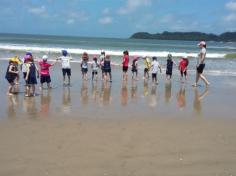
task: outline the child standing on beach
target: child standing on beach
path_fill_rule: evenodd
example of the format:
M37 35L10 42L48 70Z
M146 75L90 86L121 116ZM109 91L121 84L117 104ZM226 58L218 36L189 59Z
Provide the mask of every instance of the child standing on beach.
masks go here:
M174 64L176 65L177 64L173 61L172 56L171 54L168 54L167 58L166 73L166 79L169 80L172 78L173 63Z
M145 57L144 58L144 79L149 79L149 71L151 67L151 62L149 57L147 56Z
M68 50L62 50L62 56L57 59L57 60L61 60L62 67L63 81L63 85L66 85L65 78L67 74L68 80L68 85L70 85L71 71L70 61L72 60L72 57L70 57L67 51Z
M39 61L40 71L40 81L41 85L40 89L43 89L43 85L46 81L48 89L50 89L51 88L50 83L51 83L51 79L49 71L49 68L54 65L55 65L56 62L55 62L51 64L50 64L47 62L48 58L47 54L46 56L45 54L42 58L42 61Z
M152 83L154 84L158 84L157 77L158 69L159 67L160 73L162 72L161 67L158 61L157 62L157 57L154 57L152 58L153 60L151 64L152 78Z
M87 80L88 65L89 56L88 55L85 51L82 56L81 67L82 74L82 78L83 80Z
M91 65L92 73L92 80L94 80L94 76L96 81L97 81L98 77L98 71L99 65L97 61L97 57L95 56L94 55L93 60Z
M123 59L122 63L123 69L123 81L127 81L128 79L128 74L129 60L129 53L127 50L123 52Z
M108 55L106 55L103 65L104 69L104 80L107 81L108 81L108 75L109 77L109 81L112 82L111 66L110 56Z
M134 56L132 64L132 79L134 80L138 80L137 76L138 78L138 56Z
M15 81L17 77L17 76L19 73L17 65L18 65L17 62L16 62L11 58L9 61L9 65L8 65L5 77L9 83L10 84L8 90L7 94L9 95L13 95L13 91L15 83Z
M31 58L27 64L27 72L25 80L26 80L27 86L26 91L27 89L25 96L28 97L32 95L33 96L35 96L35 86L37 83L37 78L39 78L39 72L37 67L34 62L33 58ZM31 91L32 88L32 94L30 93ZM37 77L36 75L37 73Z
M189 62L187 56L183 56L180 61L179 64L179 68L181 76L180 81L183 82L183 74L185 76L185 80L187 80L187 69Z
M101 51L100 60L99 58L99 63L102 73L102 81L104 78L104 69L103 65L105 58L105 51Z

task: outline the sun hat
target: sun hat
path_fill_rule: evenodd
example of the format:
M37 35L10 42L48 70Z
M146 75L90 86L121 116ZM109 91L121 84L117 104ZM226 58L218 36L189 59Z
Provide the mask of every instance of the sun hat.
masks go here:
M48 57L47 55L43 55L42 59L44 60L42 61L47 61Z
M62 50L62 54L63 56L67 56L68 54L67 50Z
M202 41L198 43L198 46L202 46L201 45L203 46L206 45L206 42L204 41Z

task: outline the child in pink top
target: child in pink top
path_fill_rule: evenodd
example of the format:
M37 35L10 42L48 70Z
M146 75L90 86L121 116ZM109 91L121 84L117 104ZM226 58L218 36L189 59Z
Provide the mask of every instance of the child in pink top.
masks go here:
M51 64L50 65L47 61L48 57L49 56L45 55L43 56L43 60L39 62L40 70L40 77L41 89L43 89L43 85L46 81L48 89L52 88L51 87L50 85L51 81L50 75L49 68L55 64L57 62L55 62Z

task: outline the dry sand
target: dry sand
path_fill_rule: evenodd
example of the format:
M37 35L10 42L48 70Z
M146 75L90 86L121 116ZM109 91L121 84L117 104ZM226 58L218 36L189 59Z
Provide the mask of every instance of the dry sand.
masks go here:
M228 176L236 174L236 129L234 120L175 119L171 118L161 119L147 118L143 119L139 119L115 120L58 119L24 119L8 121L2 121L0 124L0 176L37 176L50 175L54 176L95 175L109 175L113 176L128 175L134 176L155 175L177 175L181 176L200 175L214 176L217 175Z

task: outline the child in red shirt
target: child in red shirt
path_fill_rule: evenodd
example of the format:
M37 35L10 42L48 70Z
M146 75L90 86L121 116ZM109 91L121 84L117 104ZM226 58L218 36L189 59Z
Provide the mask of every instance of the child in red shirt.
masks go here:
M129 60L129 52L128 51L124 51L123 54L123 60L122 64L123 68L123 81L127 81L128 79L128 74Z
M182 83L183 81L183 74L185 76L185 80L187 80L187 69L189 61L188 62L187 56L183 56L185 57L182 57L179 63L179 68L181 76L180 80L181 80Z
M49 68L55 64L57 62L55 62L51 64L50 65L47 61L48 57L47 55L44 55L42 59L42 61L39 61L40 71L40 79L41 87L39 88L43 89L43 85L46 81L48 89L52 88L51 87L50 85L51 81L49 70Z

